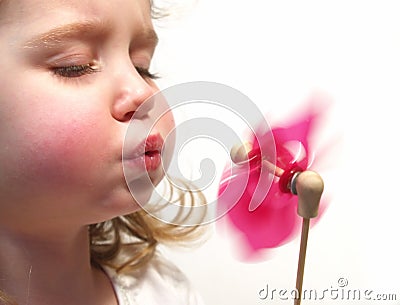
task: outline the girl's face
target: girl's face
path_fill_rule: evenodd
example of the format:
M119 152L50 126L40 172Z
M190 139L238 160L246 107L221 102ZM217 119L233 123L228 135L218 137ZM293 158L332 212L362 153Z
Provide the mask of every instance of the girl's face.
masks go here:
M122 154L124 139L131 116L145 100L158 91L148 71L157 40L151 21L149 0L11 0L0 5L0 177L0 223L21 227L29 221L30 226L72 224L88 224L135 211L138 207L130 193L124 178ZM138 133L127 142L133 147L139 146L147 135L144 131L165 106L164 101L145 107L146 114L137 117ZM165 115L149 133L165 137L173 127L172 115ZM147 171L131 161L132 183ZM162 170L153 168L149 175L156 182L161 179Z

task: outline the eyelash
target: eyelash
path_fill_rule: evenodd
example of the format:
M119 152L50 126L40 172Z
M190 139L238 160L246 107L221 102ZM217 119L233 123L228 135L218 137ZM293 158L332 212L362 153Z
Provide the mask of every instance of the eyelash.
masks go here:
M52 69L54 74L55 74L62 77L69 78L75 78L94 73L99 71L98 67L92 64L88 63L89 64L75 65L60 67L56 67Z
M89 64L75 65L60 67L53 68L53 73L59 76L67 78L75 78L94 73L100 71L98 67L95 65L88 63ZM157 79L160 77L156 74L152 73L147 69L146 68L136 67L136 71L145 79Z
M150 72L149 69L139 67L135 67L137 72L144 78L146 79L150 79L154 80L159 78L159 76L157 74L153 73Z

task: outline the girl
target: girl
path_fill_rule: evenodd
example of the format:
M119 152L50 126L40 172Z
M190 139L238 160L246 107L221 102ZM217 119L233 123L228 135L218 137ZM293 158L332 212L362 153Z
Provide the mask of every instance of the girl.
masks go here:
M165 115L148 133L143 133L141 127L127 142L132 151L130 159L121 158L124 139L131 117L141 108L143 113L135 117L137 126L156 121L158 115L166 106L163 102L142 106L147 99L158 91L149 68L157 39L151 20L152 4L147 0L0 0L0 87L0 284L0 304L57 304L118 305L139 304L200 304L198 299L179 270L155 252L156 242L178 240L191 234L194 230L160 223L144 213L129 191L127 183L139 183L147 174L155 185L162 179L163 173L160 162L160 152L163 141L173 127L172 115ZM152 189L146 186L140 196L147 198ZM146 138L151 138L151 144L145 146ZM142 144L145 148L143 152L138 151Z

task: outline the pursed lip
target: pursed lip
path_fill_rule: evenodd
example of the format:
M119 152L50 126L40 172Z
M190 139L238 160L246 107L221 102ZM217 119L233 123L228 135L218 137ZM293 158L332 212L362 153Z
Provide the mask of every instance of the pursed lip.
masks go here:
M163 139L159 133L150 135L132 150L125 153L123 157L124 161L129 163L131 167L136 167L134 168L150 171L157 169L161 163L161 154L164 143Z

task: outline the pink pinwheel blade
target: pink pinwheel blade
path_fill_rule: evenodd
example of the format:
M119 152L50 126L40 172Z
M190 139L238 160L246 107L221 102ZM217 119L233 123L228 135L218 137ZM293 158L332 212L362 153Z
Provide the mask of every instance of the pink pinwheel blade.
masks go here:
M291 240L299 231L301 217L297 215L297 196L291 194L282 184L284 177L274 177L271 173L261 174L263 166L261 160L276 160L276 165L287 173L293 169L303 171L309 167L311 161L309 140L318 114L311 110L285 126L273 128L268 133L256 133L252 140L253 151L249 153L250 162L249 166L233 165L234 169L226 170L221 181L218 204L220 208L230 206L226 216L236 231L245 236L245 244L241 246L251 253L255 253L263 249L275 248ZM272 183L270 188L266 188L262 196L259 190L263 185L264 181ZM254 210L248 207L251 202L257 206Z
M235 228L244 233L248 244L246 245L250 251L255 251L267 248L273 248L278 246L291 237L293 231L299 227L300 219L296 213L296 198L289 194L283 194L279 201L284 201L282 207L276 207L276 200L271 196L267 196L260 206L255 211L249 211L249 202L251 199L251 193L245 192L237 203L228 213L227 215ZM269 191L275 194L279 192L279 187L277 183L274 183ZM229 200L229 194L224 194L222 200ZM221 189L222 193L225 190Z

